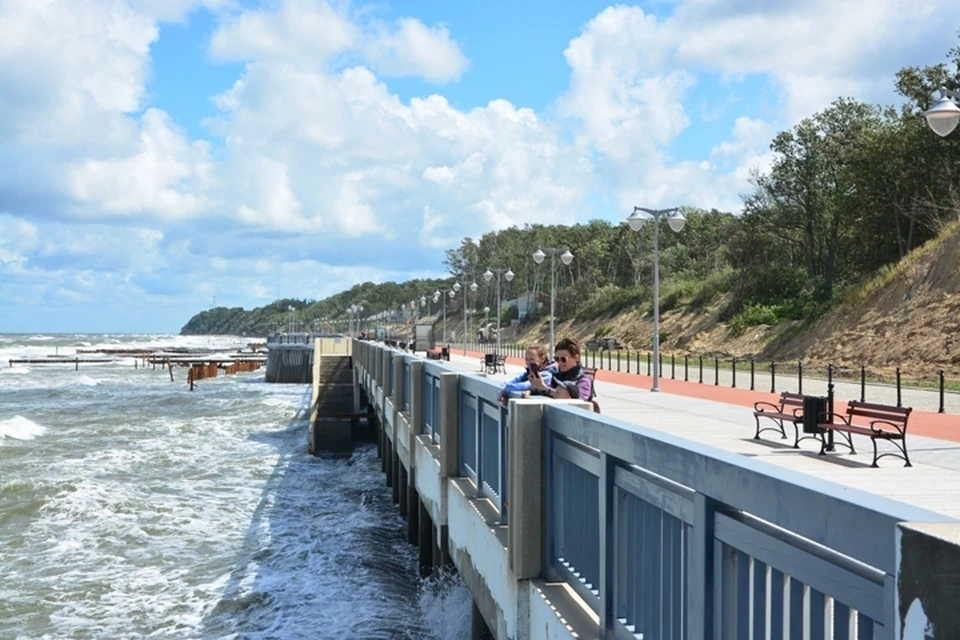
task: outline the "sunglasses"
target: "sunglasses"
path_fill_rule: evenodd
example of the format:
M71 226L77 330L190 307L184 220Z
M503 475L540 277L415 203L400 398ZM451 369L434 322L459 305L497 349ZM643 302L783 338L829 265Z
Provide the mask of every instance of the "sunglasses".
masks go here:
M569 361L571 361L574 359L571 357L569 358L565 356L561 356L556 358L559 363L565 364Z

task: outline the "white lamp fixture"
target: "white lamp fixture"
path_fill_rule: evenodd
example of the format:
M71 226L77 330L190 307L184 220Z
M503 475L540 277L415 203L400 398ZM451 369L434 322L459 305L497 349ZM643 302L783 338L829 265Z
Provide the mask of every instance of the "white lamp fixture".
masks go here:
M940 98L923 114L929 126L938 136L945 137L954 131L960 121L960 108L954 100L960 100L960 93L940 88Z

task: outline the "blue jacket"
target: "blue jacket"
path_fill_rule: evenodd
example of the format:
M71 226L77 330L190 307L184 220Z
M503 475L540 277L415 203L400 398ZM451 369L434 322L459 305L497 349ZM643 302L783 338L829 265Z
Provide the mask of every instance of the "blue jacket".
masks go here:
M532 386L528 378L528 372L525 370L513 379L505 383L501 389L502 393L508 396L514 395L518 395L523 392L531 390ZM553 376L557 371L556 367L553 363L549 363L545 368L540 371L540 375L547 387L551 386Z

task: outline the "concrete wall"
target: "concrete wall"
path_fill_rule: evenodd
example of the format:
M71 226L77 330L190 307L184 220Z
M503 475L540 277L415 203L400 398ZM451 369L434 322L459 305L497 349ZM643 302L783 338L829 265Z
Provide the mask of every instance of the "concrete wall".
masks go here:
M960 637L960 524L949 523L901 524L898 528L897 544L899 555L899 569L897 579L897 639L902 640L954 640Z

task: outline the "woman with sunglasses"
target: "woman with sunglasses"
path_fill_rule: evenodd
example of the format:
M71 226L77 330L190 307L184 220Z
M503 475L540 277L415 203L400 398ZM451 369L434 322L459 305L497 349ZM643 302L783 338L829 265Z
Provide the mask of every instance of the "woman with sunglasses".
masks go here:
M499 400L505 407L510 398L520 398L530 396L534 388L533 380L537 380L546 387L550 382L557 370L555 364L548 361L548 353L546 347L541 344L534 344L527 347L525 354L526 367L524 371L513 379L504 384L500 391Z
M573 338L563 338L555 345L555 363L558 370L552 377L549 383L536 380L532 381L532 392L542 394L557 399L578 399L590 401L595 395L593 380L586 374L580 361L582 351L579 342Z

